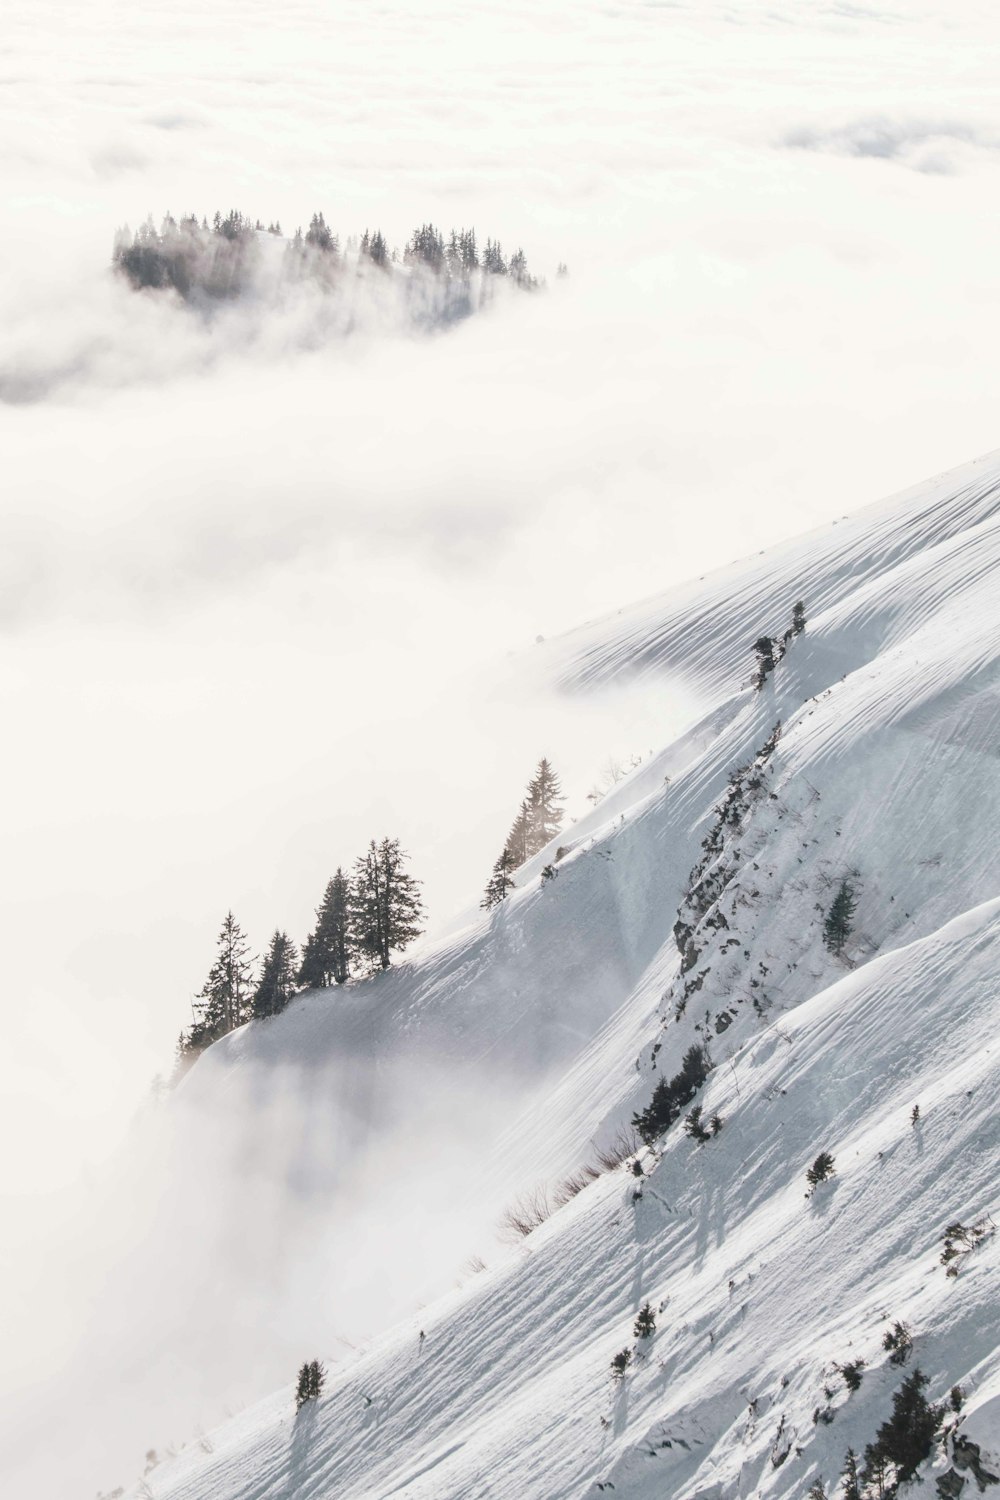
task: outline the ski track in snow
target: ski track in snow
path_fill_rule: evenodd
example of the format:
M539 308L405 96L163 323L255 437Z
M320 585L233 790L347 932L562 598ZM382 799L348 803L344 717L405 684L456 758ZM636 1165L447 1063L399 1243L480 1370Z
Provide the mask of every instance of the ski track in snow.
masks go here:
M304 1119L328 1059L354 1059L360 1112L377 1109L382 1071L394 1062L484 1063L519 1090L520 1106L481 1164L483 1197L564 1175L649 1099L656 1077L674 1072L691 1042L706 1039L715 1065L699 1102L724 1118L721 1134L700 1148L676 1124L643 1159L642 1180L623 1169L601 1176L519 1245L437 1303L400 1327L330 1368L323 1398L296 1419L291 1386L268 1398L158 1468L148 1481L156 1500L528 1500L532 1497L801 1497L818 1476L832 1490L846 1450L871 1441L905 1372L888 1366L881 1335L896 1318L908 1322L934 1400L959 1383L967 1393L963 1428L1000 1473L1000 1237L985 1241L950 1279L938 1262L944 1225L1000 1211L1000 1045L1000 456L993 455L825 529L580 630L544 649L554 675L577 692L639 674L666 694L672 674L692 684L707 704L703 720L632 773L560 841L571 849L543 884L555 845L524 867L506 904L376 981L300 999L278 1020L245 1028L211 1049L180 1090L176 1108L251 1069L265 1121L269 1072L298 1068ZM672 927L733 769L751 762L779 720L783 733L710 867L715 897L697 921L695 964L682 976ZM761 694L748 688L754 639L783 632L800 597L809 620ZM845 876L859 899L843 960L824 950L821 922ZM821 1149L835 1155L836 1176L806 1199L805 1169ZM644 1300L659 1308L656 1335L637 1345L631 1323ZM865 1359L861 1390L848 1396L833 1363ZM638 1351L626 1379L613 1385L608 1362L624 1346ZM928 1493L948 1460L938 1455L911 1491Z

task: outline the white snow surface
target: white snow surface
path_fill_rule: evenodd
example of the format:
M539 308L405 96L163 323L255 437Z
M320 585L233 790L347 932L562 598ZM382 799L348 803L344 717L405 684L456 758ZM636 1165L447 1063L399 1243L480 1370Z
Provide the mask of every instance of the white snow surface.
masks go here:
M348 1357L329 1350L323 1397L296 1417L290 1383L155 1469L146 1483L157 1500L549 1500L613 1493L616 1498L802 1496L817 1477L832 1491L846 1451L871 1441L906 1370L891 1367L881 1337L896 1319L908 1323L934 1401L961 1385L965 1403L957 1427L992 1460L1000 1454L1000 1236L984 1238L951 1278L939 1262L945 1225L1000 1217L1000 455L993 455L857 515L541 647L566 690L591 692L638 675L658 694L680 676L705 700L703 719L633 772L551 848L524 867L509 901L375 980L298 999L280 1019L246 1027L209 1051L177 1095L178 1113L252 1075L257 1106L246 1149L254 1151L293 1069L303 1143L271 1165L279 1172L337 1170L309 1134L310 1113L333 1086L344 1090L359 1125L391 1109L397 1070L444 1069L509 1102L462 1189L496 1211L516 1187L552 1182L592 1157L697 1040L707 1041L714 1067L698 1102L724 1119L719 1136L699 1147L676 1125L642 1156L642 1179L623 1166L600 1176L515 1247L494 1251L486 1268ZM738 820L723 828L697 904L688 900L691 874L735 768L748 766ZM760 694L748 686L755 637L783 632L800 597L809 620ZM856 926L840 959L823 948L822 921L844 877L858 895ZM836 1175L807 1198L805 1170L822 1149L834 1154ZM697 957L683 975L672 927L684 910ZM655 1335L637 1342L632 1320L647 1299L658 1312ZM849 1396L834 1364L865 1360L861 1390ZM951 1454L938 1451L912 1491L929 1493ZM611 1380L610 1358L626 1346L636 1352L624 1380ZM758 754L780 721L774 753Z

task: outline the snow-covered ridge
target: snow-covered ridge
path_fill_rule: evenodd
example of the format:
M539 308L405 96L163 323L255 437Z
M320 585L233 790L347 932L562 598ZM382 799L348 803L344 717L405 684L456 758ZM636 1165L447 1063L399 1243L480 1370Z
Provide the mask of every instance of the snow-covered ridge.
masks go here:
M612 1487L616 1497L802 1495L820 1477L832 1492L846 1449L871 1441L905 1372L890 1365L881 1338L896 1319L910 1325L934 1401L963 1387L962 1434L989 1466L1000 1447L1000 1244L988 1237L951 1278L938 1262L945 1225L997 1212L1000 967L1000 685L1000 458L993 456L824 530L576 633L553 648L562 681L594 688L623 674L646 674L655 693L677 672L709 697L705 718L619 785L578 825L553 880L539 881L552 848L519 872L519 889L495 912L376 982L303 998L277 1020L237 1032L209 1051L180 1092L181 1109L253 1077L255 1108L247 1148L263 1135L291 1069L303 1120L335 1076L355 1079L356 1150L391 1104L395 1069L442 1065L504 1090L506 1126L491 1133L466 1191L498 1206L513 1183L550 1180L569 1170L649 1099L656 1077L673 1073L693 1040L707 1041L715 1067L698 1102L725 1121L719 1136L699 1147L676 1124L643 1159L644 1177L607 1173L469 1282L347 1361L332 1362L322 1400L296 1418L290 1384L151 1476L153 1494L195 1500L355 1497L578 1497ZM747 687L756 636L783 631L799 597L809 620L760 694ZM841 960L822 945L822 919L844 877L858 893L857 919ZM804 1171L821 1150L834 1155L836 1176L806 1200ZM658 1309L656 1335L638 1347L631 1324L644 1301ZM864 1359L861 1388L849 1395L834 1366ZM609 1359L625 1346L636 1350L624 1382L611 1383ZM717 808L743 767L732 817L720 826ZM978 1479L956 1459L951 1482L973 1494ZM275 1173L301 1170L293 1155L273 1161Z

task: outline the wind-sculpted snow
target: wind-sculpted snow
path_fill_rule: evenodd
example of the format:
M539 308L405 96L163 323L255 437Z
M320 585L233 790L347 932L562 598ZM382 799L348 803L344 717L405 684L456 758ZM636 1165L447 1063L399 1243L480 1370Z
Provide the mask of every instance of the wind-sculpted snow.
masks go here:
M392 1081L441 1067L480 1095L476 1111L456 1110L451 1131L476 1143L457 1168L466 1199L496 1212L514 1188L553 1183L649 1103L657 1079L674 1076L691 1044L707 1045L714 1067L696 1102L722 1129L699 1146L678 1121L640 1156L643 1173L605 1172L513 1249L494 1249L486 1269L345 1359L328 1349L323 1397L295 1417L292 1382L152 1474L157 1500L375 1500L569 1500L604 1492L627 1498L801 1496L820 1478L832 1494L846 1450L871 1442L906 1371L891 1365L882 1338L897 1320L909 1325L933 1401L963 1390L955 1444L924 1467L978 1494L966 1440L987 1465L999 1446L1000 1240L987 1231L950 1276L940 1261L945 1227L999 1219L996 1101L1000 1094L1000 801L996 794L1000 714L1000 463L995 457L700 584L583 631L555 647L564 680L595 687L618 674L681 672L710 696L705 717L619 784L562 839L517 872L517 889L495 910L377 981L298 999L281 1018L237 1032L207 1053L178 1094L178 1114L253 1086L254 1116L242 1127L251 1156L288 1103L304 1129L283 1135L269 1166L276 1179L333 1173L305 1126L336 1080L356 1079L352 1156L374 1152L383 1129L420 1131ZM416 1254L426 1230L411 1205L428 1164L403 1156L382 1188ZM783 631L798 598L809 620L759 693L747 685L756 637ZM841 955L824 946L824 918L845 879L858 902ZM807 1196L806 1169L827 1151L835 1172ZM638 1342L631 1325L645 1301L656 1311L656 1334ZM864 1360L860 1389L849 1393L837 1366ZM623 1380L612 1382L610 1360L624 1348L634 1354ZM325 1303L341 1293L317 1266L315 1297Z
M911 625L970 580L961 568L974 552L973 573L990 575L995 565L996 541L982 540L976 529L1000 516L1000 455L992 454L806 536L671 591L669 596L648 600L586 626L553 645L554 668L568 685L591 685L635 674L678 673L712 692L730 694L736 681L749 681L753 640L764 631L785 630L795 600L806 600L813 636L822 614L845 601L850 615L838 640L838 647L853 633L869 655L883 648L904 611L889 578L897 578L905 589ZM959 551L947 561L947 545L955 538ZM873 590L870 603L861 590L868 580ZM920 578L926 578L927 596L922 593ZM914 559L916 574L905 568Z

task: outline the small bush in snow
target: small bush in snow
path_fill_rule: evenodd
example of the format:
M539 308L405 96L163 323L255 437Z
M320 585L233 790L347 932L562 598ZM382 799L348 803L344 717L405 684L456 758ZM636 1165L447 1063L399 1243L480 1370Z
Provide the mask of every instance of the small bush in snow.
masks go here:
M951 1410L957 1415L961 1412L964 1401L964 1393L960 1385L956 1385L951 1388L949 1395L949 1402Z
M861 1358L836 1367L840 1374L848 1391L852 1393L858 1390L862 1382L865 1361Z
M316 1360L304 1364L300 1367L296 1392L296 1410L300 1411L308 1402L318 1399L325 1380L325 1368Z
M625 1348L615 1355L611 1361L612 1377L619 1380L623 1378L628 1368L632 1361L632 1350Z
M913 1340L911 1331L905 1323L897 1320L891 1330L887 1330L883 1336L883 1348L890 1353L889 1363L895 1366L902 1366L906 1361L913 1348Z
M644 1339L650 1337L655 1331L655 1316L651 1304L647 1301L640 1310L636 1318L633 1330L635 1337Z
M958 1277L961 1261L979 1247L983 1240L992 1236L995 1232L995 1225L991 1216L987 1215L968 1227L957 1220L949 1224L943 1234L943 1248L939 1262L946 1267L946 1274L950 1277Z
M711 1140L711 1133L701 1122L702 1106L696 1105L687 1115L684 1120L684 1127L685 1133L699 1144L703 1144Z
M835 1159L829 1152L824 1151L820 1153L806 1172L806 1177L811 1191L815 1190L817 1186L826 1181L835 1173Z

